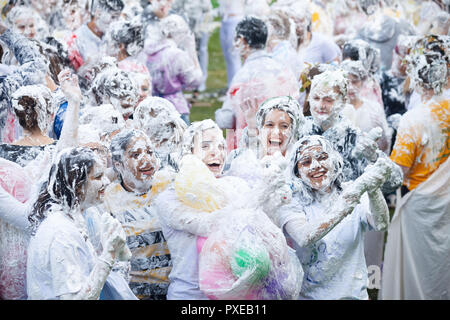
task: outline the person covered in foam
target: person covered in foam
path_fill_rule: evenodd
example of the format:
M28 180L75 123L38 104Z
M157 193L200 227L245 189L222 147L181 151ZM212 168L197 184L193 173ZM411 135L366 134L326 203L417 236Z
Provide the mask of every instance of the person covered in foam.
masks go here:
M120 69L113 65L114 66L106 67L97 74L92 82L90 93L94 100L92 104L96 105L105 104L112 104L122 115L124 120L131 118L138 103L140 96L139 88L136 82L134 81L132 73Z
M291 202L274 210L270 216L277 226L284 230L288 243L295 249L305 274L299 299L368 299L367 287L368 275L364 254L364 234L369 229L381 230L387 228L389 218L387 205L379 188L390 174L390 166L385 159L381 158L372 166L367 168L359 178L344 185L342 173L343 161L342 157L333 147L331 143L321 136L305 136L296 143L290 156L290 162L287 173L291 178L293 193ZM362 195L367 191L368 196Z
M142 130L146 133L155 146L158 156L161 160L161 167L171 166L176 169L182 143L182 139L184 132L187 127L173 104L169 100L158 97L146 97L138 106L135 111L133 120L135 128Z
M183 43L187 33L191 34L186 22L179 16L175 15L169 15L158 23L167 27L166 29L161 26L161 30L147 36L144 50L147 55L146 62L152 78L153 86L153 95L167 99L173 103L185 122L189 125L189 115L191 107L186 98L183 94L183 90L191 88L194 89L200 84L202 77L202 73L195 50L195 44L193 35L188 36L187 47L185 47Z
M164 187L163 183L158 183L164 179L157 179L160 162L156 155L155 148L146 134L140 130L124 129L115 135L111 142L110 147L113 167L119 178L105 189L104 208L121 222L127 236L126 240L132 254L131 263L127 266L119 266L129 281L130 287L135 295L140 299L149 300L162 300L166 298L169 281L167 277L172 267L172 259L164 237L159 219L151 205L155 197Z
M90 13L90 21L82 25L69 36L66 37L65 42L67 45L70 59L72 67L77 71L83 65L86 67L94 63L101 58L102 50L104 43L103 37L107 31L110 24L119 17L124 5L122 0L95 0L91 2Z
M227 129L227 149L229 152L234 149L240 147L241 137L245 128L256 113L259 105L268 98L285 95L298 99L298 82L290 69L276 61L266 50L266 44L268 32L267 26L263 20L250 16L243 19L236 27L235 40L235 46L239 51L244 64L235 75L228 90L226 98L222 107L215 112L215 120L222 129ZM249 111L244 113L243 108Z
M101 254L97 255L87 234L87 228L83 215L84 210L101 201L108 181L103 176L103 164L93 151L83 148L70 148L62 151L58 154L48 176L48 180L42 186L37 199L29 216L32 235L28 249L27 270L27 288L28 298L32 300L58 299L65 300L94 300L98 299L108 277L110 276L113 264L116 259L128 260L131 255L126 245L125 234L119 222L107 213L102 216L101 236L103 249Z
M43 39L49 35L49 29L47 24L38 13L33 8L23 5L13 7L9 12L8 11L6 22L12 29L14 31L22 34L29 39Z
M276 161L281 166L284 158L287 154L292 146L298 139L299 128L305 124L305 119L301 113L300 106L296 100L288 96L281 96L268 99L261 104L255 116L252 112L252 118L242 137L241 147L232 151L227 158L224 169L224 172L228 175L239 176L247 180L258 180L261 178L260 171L256 170L263 162L270 161Z
M134 78L140 87L140 97L138 103L142 101L147 96L152 96L152 79L145 63L145 55L142 51L144 47L143 25L139 18L140 17L135 17L129 21L119 21L112 23L106 37L110 43L108 45L110 52L114 54L117 59L119 68L132 73Z
M349 103L355 108L355 113L356 125L360 128L362 132L367 132L376 127L380 127L382 130L382 137L377 141L379 149L387 154L390 150L391 129L388 126L384 110L380 110L378 105L369 100L365 97L361 96L360 92L362 91L363 83L368 79L368 73L360 61L355 61L347 60L342 62L340 66L347 74L349 86L348 87L348 97Z
M155 205L163 227L163 232L167 240L173 260L173 269L169 276L171 283L169 287L168 299L291 299L298 296L301 268L287 246L281 232L270 221L264 213L258 209L269 196L251 192L246 182L238 177L221 176L226 153L225 140L219 127L212 120L208 119L199 122L195 122L188 127L183 137L183 157L180 163L180 170L175 176L172 184L157 197ZM278 203L283 200L278 193L279 199L270 199ZM273 194L273 187L268 179L264 185L270 185ZM233 221L234 228L226 227Z
M405 113L400 120L396 140L390 158L403 169L404 175L403 185L397 193L397 205L387 239L383 276L382 291L382 299L448 299L448 286L450 279L447 272L439 275L430 270L445 270L450 263L444 252L448 252L449 242L444 240L450 229L448 220L449 142L449 53L450 43L449 36L429 35L420 38L416 41L408 57L409 61L407 72L411 79L415 89L420 93L421 104ZM412 250L404 250L405 246Z

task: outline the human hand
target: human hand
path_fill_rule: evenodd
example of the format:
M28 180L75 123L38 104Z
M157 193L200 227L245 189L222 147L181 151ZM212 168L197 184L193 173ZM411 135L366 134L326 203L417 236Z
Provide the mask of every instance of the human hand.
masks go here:
M109 214L105 212L101 217L100 223L101 223L100 231L100 235L103 251L102 255L104 255L114 261L117 256L122 261L129 256L129 250L126 244L126 235L120 222Z
M354 150L353 155L358 158L363 157L372 162L376 161L378 156L377 154L378 146L377 141L381 138L382 134L382 128L377 127L366 133L362 133L362 135L358 136L357 142Z
M75 102L81 102L82 96L81 90L79 86L78 79L78 78L75 74L71 74L70 70L66 69L65 69L58 74L58 81L59 79L61 89L65 96L68 101Z

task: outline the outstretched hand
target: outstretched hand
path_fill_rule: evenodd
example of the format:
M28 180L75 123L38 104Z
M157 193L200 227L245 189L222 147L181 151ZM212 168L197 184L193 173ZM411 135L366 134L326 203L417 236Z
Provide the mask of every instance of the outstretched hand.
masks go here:
M78 79L77 75L71 73L69 69L64 69L66 70L61 71L58 76L58 79L60 83L60 87L65 96L68 101L76 102L80 102L82 98L82 95L81 90L79 86Z

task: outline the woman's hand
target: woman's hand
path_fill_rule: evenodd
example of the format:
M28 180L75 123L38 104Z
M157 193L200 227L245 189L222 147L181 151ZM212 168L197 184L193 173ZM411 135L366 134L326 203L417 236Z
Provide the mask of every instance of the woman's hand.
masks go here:
M58 81L59 79L61 89L65 96L68 101L80 103L82 98L82 95L81 90L79 86L78 79L77 75L73 74L71 74L70 70L66 69L62 71L61 71L58 76Z
M112 264L117 257L121 260L126 260L129 250L126 244L126 235L120 222L109 214L108 213L104 213L101 218L101 241L103 249L102 256L108 260Z

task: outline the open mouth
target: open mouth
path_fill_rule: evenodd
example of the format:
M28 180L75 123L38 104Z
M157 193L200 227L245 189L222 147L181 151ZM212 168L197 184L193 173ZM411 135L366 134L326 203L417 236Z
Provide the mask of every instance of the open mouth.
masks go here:
M218 161L215 161L207 164L208 168L209 168L213 171L215 171L219 170L222 164L222 163Z
M150 166L140 169L139 170L139 171L142 175L149 176L153 175L154 171L154 167Z
M319 171L314 173L309 176L314 179L319 179L325 176L327 172L326 170L321 170Z
M280 147L282 143L280 140L269 140L269 146L274 147Z

